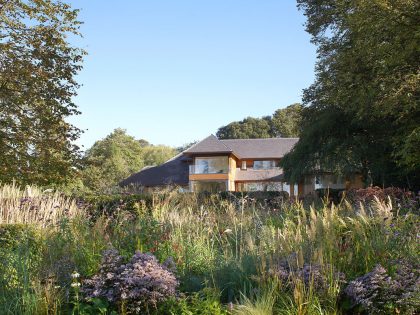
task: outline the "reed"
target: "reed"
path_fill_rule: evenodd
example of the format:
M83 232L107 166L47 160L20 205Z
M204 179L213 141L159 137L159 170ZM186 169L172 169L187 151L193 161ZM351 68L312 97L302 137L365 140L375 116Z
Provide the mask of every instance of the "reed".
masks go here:
M54 190L43 190L35 186L27 186L23 188L13 183L9 185L0 185L0 224L14 224L18 223L25 224L35 224L44 227L58 224L61 219L74 217L81 213L78 208L74 199Z

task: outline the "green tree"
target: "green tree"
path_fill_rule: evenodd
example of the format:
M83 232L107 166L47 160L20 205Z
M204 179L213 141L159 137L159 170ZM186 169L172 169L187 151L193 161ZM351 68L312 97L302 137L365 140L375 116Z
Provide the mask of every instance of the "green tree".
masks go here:
M77 19L78 10L74 10L67 4L60 1L12 0L2 0L0 4L0 175L0 181L6 182L14 179L21 183L34 183L43 185L64 183L73 178L79 159L79 148L72 143L80 135L80 130L67 122L66 118L79 113L73 99L79 86L75 80L75 76L80 71L84 51L70 44L68 38L72 36L79 36L80 23Z
M199 142L198 140L194 141L193 141L189 143L184 144L176 148L177 153L180 153L188 149Z
M237 122L233 122L223 127L219 128L216 134L219 139L234 139L257 138L268 138L272 136L271 129L271 116L267 116L262 118L258 118L248 117L241 121Z
M303 107L300 103L296 103L283 108L279 109L271 116L267 116L260 118L247 117L241 121L233 122L218 129L216 134L219 139L235 139L258 138L283 137L298 137L300 133L301 129L302 111Z
M284 108L276 110L271 119L272 128L272 132L273 136L278 137L299 137L301 131L302 117L302 112L303 106L299 103L295 103Z
M318 46L318 61L316 67L316 79L313 85L304 91L303 102L305 106L302 124L303 128L300 140L291 153L282 160L286 176L295 180L304 173L324 169L360 171L366 179L373 177L373 184L386 185L406 185L414 187L419 185L420 153L418 149L420 132L419 127L420 116L419 105L419 56L418 51L420 2L408 0L375 0L371 1L323 0L298 0L298 5L307 17L306 29L312 35L312 42Z
M165 162L176 155L177 153L176 149L173 148L168 146L162 145L150 145L145 147L144 146L143 155L144 163L146 166L159 165Z
M88 190L95 192L106 192L110 191L122 180L126 178L130 175L139 171L145 166L158 165L168 160L176 154L176 149L161 145L155 146L151 145L145 140L138 140L127 134L125 130L118 128L103 139L95 142L93 146L86 151L84 159L85 167L82 172L82 176L83 186Z
M126 131L122 129L115 129L112 133L103 139L98 141L86 152L84 160L86 167L83 171L83 182L84 186L94 191L104 191L112 187L116 186L118 182L135 172L137 172L145 166L143 158L143 149L142 144L133 137L126 134Z

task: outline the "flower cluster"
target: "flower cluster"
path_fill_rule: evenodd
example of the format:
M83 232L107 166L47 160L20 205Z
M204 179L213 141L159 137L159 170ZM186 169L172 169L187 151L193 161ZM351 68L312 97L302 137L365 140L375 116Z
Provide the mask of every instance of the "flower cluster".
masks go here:
M138 251L127 264L123 264L123 259L114 248L104 252L102 262L99 273L90 279L84 281L82 291L88 300L94 298L103 298L116 305L125 305L128 312L135 314L151 307L156 307L157 303L161 302L170 297L175 296L178 282L173 272L175 267L172 260L167 260L164 264L160 264L154 256L150 254L145 254Z
M406 314L413 313L416 309L420 309L420 270L418 266L414 266L405 261L399 261L396 265L396 273L392 276L388 275L387 271L380 264L376 265L372 271L350 282L344 292L352 300L354 308L359 308L370 313L382 313L391 308L396 308L401 312L402 310Z

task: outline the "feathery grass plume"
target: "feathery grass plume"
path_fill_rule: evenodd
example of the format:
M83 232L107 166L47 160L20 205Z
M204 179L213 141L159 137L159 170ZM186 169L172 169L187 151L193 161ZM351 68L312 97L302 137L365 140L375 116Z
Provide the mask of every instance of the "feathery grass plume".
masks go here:
M9 185L7 184L0 186L0 224L11 224L15 223L34 224L44 227L51 225L57 225L61 219L74 217L80 213L78 208L74 199L68 197L57 191L43 191L39 188L35 186L27 186L23 189L14 183Z

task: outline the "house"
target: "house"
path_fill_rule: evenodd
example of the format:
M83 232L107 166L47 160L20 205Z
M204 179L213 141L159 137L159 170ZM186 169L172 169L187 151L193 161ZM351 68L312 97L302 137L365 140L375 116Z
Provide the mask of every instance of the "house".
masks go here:
M137 185L147 188L160 187L170 185L176 185L187 191L197 192L206 191L216 192L221 191L285 191L291 196L301 196L312 193L319 188L327 188L344 189L358 184L357 180L352 179L346 181L339 177L329 174L320 177L310 176L299 183L289 183L284 180L283 172L279 165L281 158L292 149L297 142L298 138L233 139L220 140L213 134L161 165L146 168L122 181L120 186Z

